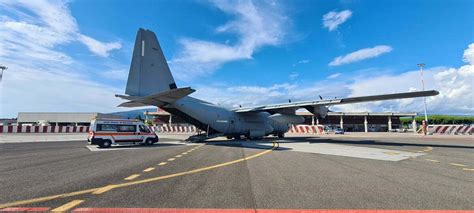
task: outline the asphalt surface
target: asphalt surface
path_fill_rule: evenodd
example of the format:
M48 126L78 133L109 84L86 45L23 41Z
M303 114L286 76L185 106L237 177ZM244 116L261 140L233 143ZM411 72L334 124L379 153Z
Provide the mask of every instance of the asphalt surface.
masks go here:
M54 209L72 201L83 201L73 208L96 207L176 208L273 209L474 209L474 140L470 138L452 140L431 138L384 138L366 139L346 137L329 138L307 137L294 137L281 140L267 139L258 146L247 146L248 141L215 141L202 144L163 143L155 146L132 149L125 147L120 150L94 152L88 149L85 141L18 143L0 144L0 209L13 202L24 201L13 205L24 207L47 207ZM425 155L395 162L294 151L289 146L297 143L315 144L328 143L351 147L355 146L421 153ZM102 188L109 185L118 186L109 190ZM161 137L163 142L175 141ZM280 148L270 151L278 144ZM133 174L137 177L127 181Z

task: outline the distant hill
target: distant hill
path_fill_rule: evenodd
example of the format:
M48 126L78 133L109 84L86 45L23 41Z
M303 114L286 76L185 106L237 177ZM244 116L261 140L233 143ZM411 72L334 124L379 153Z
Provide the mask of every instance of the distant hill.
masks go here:
M141 118L144 118L144 112L147 111L156 111L156 108L148 108L144 109L132 110L126 111L122 111L110 113L106 113L108 114L120 116L127 119L129 118L132 119L138 117L136 116L141 116Z

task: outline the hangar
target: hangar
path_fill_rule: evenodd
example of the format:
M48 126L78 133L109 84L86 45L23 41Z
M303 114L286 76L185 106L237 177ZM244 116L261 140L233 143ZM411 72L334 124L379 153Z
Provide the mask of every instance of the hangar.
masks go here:
M93 117L102 118L122 118L119 116L113 115L94 112L19 112L18 114L17 123L19 126L24 125L38 125L38 124L42 125L65 126L89 126L91 121Z
M303 111L295 113L304 117L305 121L304 124L311 125L323 125L332 128L340 127L349 132L381 132L392 131L403 128L400 118L403 117L411 117L413 120L412 125L416 126L416 122L414 119L418 114L414 112L328 112L328 116L320 120L311 113ZM167 112L158 108L158 110L153 112L149 111L144 112L146 120L154 120L156 124L179 124L186 123L184 120L178 117L171 115Z

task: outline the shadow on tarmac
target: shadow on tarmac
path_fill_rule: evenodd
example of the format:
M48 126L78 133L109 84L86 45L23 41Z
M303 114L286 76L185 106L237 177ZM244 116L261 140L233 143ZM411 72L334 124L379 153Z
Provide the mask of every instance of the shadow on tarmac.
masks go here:
M235 147L243 148L256 149L272 149L273 147L273 142L279 142L274 139L276 138L263 138L265 139L252 141L250 140L241 140L243 139L237 140L216 140L204 142L208 145L218 146ZM275 150L292 150L289 148L279 147Z
M102 148L98 146L97 145L97 149L102 150L106 150L111 148L114 149L127 149L138 148L142 149L155 148L161 147L176 146L183 146L183 144L165 144L167 143L160 144L159 142L156 144L154 144L150 146L142 145L124 145L112 146L109 148Z

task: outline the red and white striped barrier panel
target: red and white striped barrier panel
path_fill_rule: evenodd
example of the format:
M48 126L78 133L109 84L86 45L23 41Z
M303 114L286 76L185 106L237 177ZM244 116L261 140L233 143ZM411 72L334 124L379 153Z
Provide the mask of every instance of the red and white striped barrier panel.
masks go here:
M154 126L150 127L153 131L163 133L181 133L185 134L190 133L192 134L197 132L198 130L195 126L187 125L160 125L158 126Z
M198 130L195 126L185 125L160 125L158 126L154 126L150 127L152 130L161 133L181 133L185 134L189 133L192 134L197 132ZM292 125L287 133L292 134L324 134L324 126L322 125Z
M324 126L322 125L291 125L291 126L288 132L290 134L324 134Z
M0 133L52 133L87 133L89 129L89 126L18 126L9 125L5 126L0 126Z
M429 125L428 128L428 133L433 134L456 135L472 135L474 132L474 125Z

